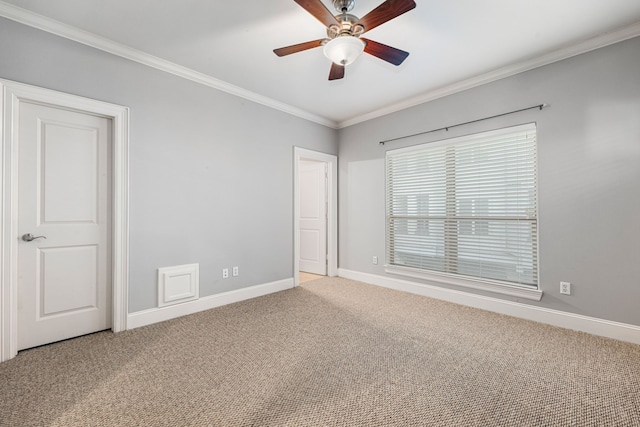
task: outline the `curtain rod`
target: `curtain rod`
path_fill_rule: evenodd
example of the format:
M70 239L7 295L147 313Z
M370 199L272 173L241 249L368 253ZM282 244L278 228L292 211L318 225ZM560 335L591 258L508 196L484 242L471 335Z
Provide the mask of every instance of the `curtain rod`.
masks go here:
M456 127L470 124L503 116L517 113L529 110L536 109L542 110L544 108L549 106L548 104L544 103L537 105L533 106L508 112L484 118L474 120L466 122L443 127L440 128L414 134L385 140L379 142L380 145L384 145L386 143L417 136L435 132L443 130L447 131L452 128Z

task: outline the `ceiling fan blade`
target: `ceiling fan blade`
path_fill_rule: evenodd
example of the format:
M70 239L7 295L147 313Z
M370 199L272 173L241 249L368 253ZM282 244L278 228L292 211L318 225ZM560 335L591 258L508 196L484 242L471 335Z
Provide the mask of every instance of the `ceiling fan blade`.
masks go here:
M365 52L397 66L399 65L408 57L409 53L407 52L390 46L364 38L360 38L366 43L364 51Z
M329 76L329 80L334 80L341 79L344 77L345 73L345 66L336 64L332 62L332 63Z
M405 13L416 7L416 4L414 0L387 0L358 21L355 25L362 25L365 32L370 30Z
M288 55L310 49L322 46L322 45L326 39L320 39L318 40L311 41L289 46L276 49L274 49L274 53L278 56L282 57Z
M340 25L339 21L335 18L334 14L319 0L293 0L297 3L327 27L334 25Z

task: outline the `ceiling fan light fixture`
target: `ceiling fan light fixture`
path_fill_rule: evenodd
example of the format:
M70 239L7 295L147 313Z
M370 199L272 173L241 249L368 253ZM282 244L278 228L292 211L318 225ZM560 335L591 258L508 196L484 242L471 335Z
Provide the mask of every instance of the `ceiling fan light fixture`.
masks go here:
M361 40L355 37L346 35L337 37L329 41L324 47L324 55L329 59L336 64L346 66L354 62L363 52L366 44Z

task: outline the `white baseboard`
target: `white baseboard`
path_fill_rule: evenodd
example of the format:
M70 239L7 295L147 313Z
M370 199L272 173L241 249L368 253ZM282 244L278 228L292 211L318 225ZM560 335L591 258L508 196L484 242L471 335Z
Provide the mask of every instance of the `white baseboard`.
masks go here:
M640 344L640 326L627 324L540 307L449 289L398 279L339 268L338 273L340 277L379 286L481 309L550 325L637 344Z
M127 318L127 329L133 329L187 315L241 301L250 299L292 288L294 287L294 278L273 282L204 297L192 301L165 307L150 309L129 314Z

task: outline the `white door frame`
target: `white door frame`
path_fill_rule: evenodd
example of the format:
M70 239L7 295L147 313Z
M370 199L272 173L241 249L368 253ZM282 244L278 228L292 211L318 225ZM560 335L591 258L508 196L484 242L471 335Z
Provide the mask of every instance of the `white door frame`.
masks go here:
M310 150L298 147L294 147L294 230L294 287L299 285L300 230L299 181L299 164L302 159L317 161L327 163L327 189L328 193L327 220L327 276L332 277L337 276L337 253L338 249L337 234L337 188L338 160L337 156Z
M112 329L116 333L127 329L128 295L128 246L129 239L128 222L129 138L129 108L11 81L0 79L0 136L2 144L0 155L0 265L2 273L0 275L0 363L13 358L17 353L17 257L18 233L17 229L18 185L17 173L18 157L18 126L20 102L28 102L54 106L93 114L111 119L112 123L112 271L112 294L113 298Z

